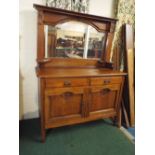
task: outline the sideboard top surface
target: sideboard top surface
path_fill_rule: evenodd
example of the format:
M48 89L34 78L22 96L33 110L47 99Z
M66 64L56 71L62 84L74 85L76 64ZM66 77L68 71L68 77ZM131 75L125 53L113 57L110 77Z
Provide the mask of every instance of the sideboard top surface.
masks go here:
M95 69L75 68L77 69L73 68L67 68L69 69L63 68L65 69L61 68L57 68L59 69L55 68L51 69L52 68L41 69L37 68L36 70L37 74L38 77L43 78L48 78L65 77L93 77L114 76L119 76L126 75L126 73L120 71L116 71L109 69Z

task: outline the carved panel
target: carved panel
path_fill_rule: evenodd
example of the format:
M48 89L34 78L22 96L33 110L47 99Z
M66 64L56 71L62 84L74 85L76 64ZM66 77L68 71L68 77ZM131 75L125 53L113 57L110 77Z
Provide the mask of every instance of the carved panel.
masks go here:
M73 88L75 89L69 88L59 88L57 89L50 89L46 91L45 100L46 105L45 107L45 111L46 115L45 120L47 123L50 122L52 122L54 120L58 120L62 119L63 120L66 118L72 119L78 115L82 117L83 114L81 113L84 113L82 104L83 102L83 88Z
M101 111L107 109L115 109L116 111L117 107L118 99L119 95L120 85L114 85L112 86L108 85L110 86L97 87L93 87L91 91L92 97L91 95L91 99L90 112Z
M44 22L44 23L48 24L55 25L62 22L67 21L72 19L68 16L62 15L51 13L45 13Z
M105 32L103 31L109 31L110 29L110 24L106 24L99 22L91 22L97 27L98 31L103 32L101 31Z

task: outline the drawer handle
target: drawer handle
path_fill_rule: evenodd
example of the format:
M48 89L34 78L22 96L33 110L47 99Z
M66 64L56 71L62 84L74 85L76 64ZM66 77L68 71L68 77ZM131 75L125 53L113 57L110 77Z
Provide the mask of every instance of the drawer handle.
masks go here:
M69 97L75 94L72 92L64 92L64 94L62 94L66 97Z
M71 86L71 82L69 81L64 81L64 86Z
M103 95L110 92L111 90L108 88L104 88L106 89L102 89L101 92Z
M108 84L112 81L108 80L104 80L103 84L104 82L104 84Z

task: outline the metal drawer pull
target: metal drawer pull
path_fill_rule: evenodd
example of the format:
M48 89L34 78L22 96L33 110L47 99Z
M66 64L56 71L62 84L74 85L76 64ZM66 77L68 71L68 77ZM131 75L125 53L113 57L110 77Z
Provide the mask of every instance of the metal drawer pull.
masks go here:
M71 96L75 94L72 92L65 92L63 95L66 97L70 97Z
M104 84L108 84L112 81L109 80L104 80Z
M71 82L69 81L64 81L64 86L71 86Z
M104 88L106 89L102 89L101 92L103 95L110 92L111 90L108 88Z

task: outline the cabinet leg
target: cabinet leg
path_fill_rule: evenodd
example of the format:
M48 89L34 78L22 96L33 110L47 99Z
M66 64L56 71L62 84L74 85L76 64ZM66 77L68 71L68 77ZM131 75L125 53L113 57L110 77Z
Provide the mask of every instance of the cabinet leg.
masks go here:
M116 117L112 117L111 119L114 126L116 124L117 118Z
M41 134L41 138L42 142L45 142L46 134L46 130L43 128L42 127Z
M41 141L44 142L45 142L46 134L46 130L44 125L43 118L41 118Z

